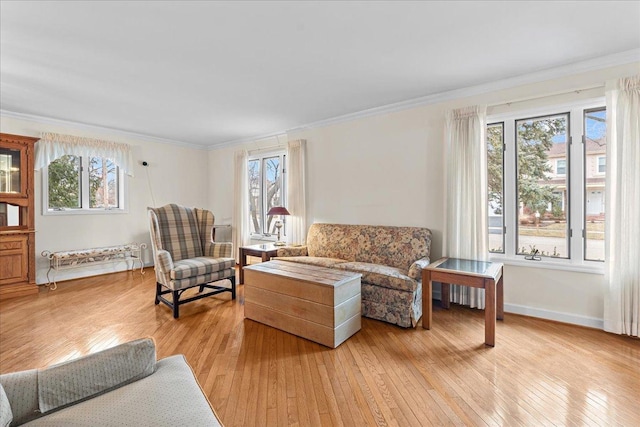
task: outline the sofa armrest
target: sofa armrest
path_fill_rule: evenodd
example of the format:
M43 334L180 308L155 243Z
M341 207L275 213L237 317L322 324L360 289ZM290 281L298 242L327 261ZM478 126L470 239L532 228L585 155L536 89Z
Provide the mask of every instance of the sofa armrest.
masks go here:
M174 266L171 255L168 251L164 250L158 250L156 256L156 268L163 274L169 274L173 270Z
M32 369L23 371L4 374L0 375L0 383L4 389L10 407L13 420L11 425L21 425L43 415L39 412L38 399L38 369Z
M277 257L284 257L303 256L308 256L307 246L302 246L296 247L290 246L292 247L283 247L277 249Z
M229 258L233 257L233 244L230 242L212 242L210 251L211 252L207 255L216 258Z
M44 414L54 410L60 409L131 383L154 373L156 368L156 355L155 344L152 339L146 338L129 342L92 354L43 369L38 370L38 389L39 411Z
M423 257L413 263L410 267L408 274L409 277L415 280L420 282L422 277L422 270L431 263L429 257Z

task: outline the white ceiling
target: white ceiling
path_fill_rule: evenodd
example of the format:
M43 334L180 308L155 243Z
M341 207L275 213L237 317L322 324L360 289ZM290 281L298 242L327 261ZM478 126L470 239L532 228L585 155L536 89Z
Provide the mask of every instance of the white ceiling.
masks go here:
M0 107L4 113L36 116L98 126L197 145L212 147L272 134L351 113L462 88L475 86L640 48L640 2L595 1L591 2L250 2L99 2L87 1L51 2L4 1L0 2Z

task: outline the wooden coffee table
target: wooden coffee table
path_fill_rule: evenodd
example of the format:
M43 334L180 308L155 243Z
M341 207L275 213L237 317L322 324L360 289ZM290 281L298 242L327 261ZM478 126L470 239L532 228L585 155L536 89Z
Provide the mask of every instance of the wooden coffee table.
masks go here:
M244 304L245 318L251 319L332 348L336 347L361 329L361 274L292 262L277 260L266 262L245 267Z
M455 284L485 289L485 344L489 346L495 346L495 338L496 318L502 320L504 316L503 283L503 264L499 263L451 258L442 258L423 269L422 273L423 295L423 328L430 329L432 321L432 281L442 283L441 303L442 307L449 309L449 284Z

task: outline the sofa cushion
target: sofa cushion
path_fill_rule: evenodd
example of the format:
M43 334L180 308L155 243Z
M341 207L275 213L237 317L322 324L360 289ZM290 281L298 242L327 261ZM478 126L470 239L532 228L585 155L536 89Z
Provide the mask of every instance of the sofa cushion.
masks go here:
M277 257L278 260L294 262L312 265L324 267L333 267L338 264L345 263L348 261L342 259L321 257L297 256L293 256L291 257Z
M0 427L8 427L13 420L13 416L8 398L0 382Z
M333 268L341 269L362 274L362 281L387 288L411 292L415 291L417 287L417 283L409 277L400 269L383 265L360 262L347 262L349 263L336 264Z
M13 416L13 425L19 425L42 415L39 411L38 402L38 371L35 369L0 375L0 383L3 387L10 403Z
M99 426L104 427L127 426L167 426L212 427L221 425L198 383L191 369L182 355L176 355L158 361L156 372L142 379L98 396L49 414L32 422L27 426L61 426L70 427Z
M156 360L155 343L150 339L139 339L105 350L43 369L38 371L38 397L40 412L45 413L68 406L133 382L152 374L155 370Z

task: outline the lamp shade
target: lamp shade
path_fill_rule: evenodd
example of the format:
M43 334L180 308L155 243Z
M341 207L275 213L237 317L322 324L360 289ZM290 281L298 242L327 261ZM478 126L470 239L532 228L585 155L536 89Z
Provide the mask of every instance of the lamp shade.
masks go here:
M286 215L286 216L290 215L290 214L286 208L281 206L277 207L273 207L268 211L267 215Z

